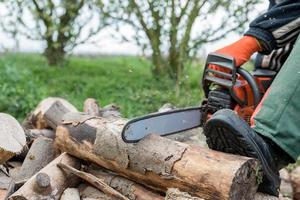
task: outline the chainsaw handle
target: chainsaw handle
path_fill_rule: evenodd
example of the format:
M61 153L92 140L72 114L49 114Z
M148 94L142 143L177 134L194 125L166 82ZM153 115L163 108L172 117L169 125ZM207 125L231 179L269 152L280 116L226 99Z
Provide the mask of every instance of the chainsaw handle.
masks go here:
M240 67L238 68L237 69L237 73L241 75L242 78L246 80L246 81L249 85L253 93L253 99L254 107L256 107L259 103L261 99L261 95L259 89L259 88L255 79L248 71Z
M233 57L226 56L216 53L212 53L208 55L204 71L202 80L202 84L206 98L210 90L211 83L216 83L214 84L220 85L226 88L228 88L234 100L238 102L241 105L245 105L246 103L237 97L237 96L234 92L234 87L239 80L237 80L237 74L239 74L249 85L253 93L253 98L254 106L256 107L260 101L261 97L258 86L253 76L246 70L240 67L236 67L235 60ZM222 68L230 69L231 73L221 72L214 70L210 69L208 65L216 65Z

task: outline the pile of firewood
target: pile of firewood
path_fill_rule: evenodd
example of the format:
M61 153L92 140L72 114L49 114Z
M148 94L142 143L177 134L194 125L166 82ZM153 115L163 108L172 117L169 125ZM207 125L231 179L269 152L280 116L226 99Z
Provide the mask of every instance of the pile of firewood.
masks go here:
M230 199L234 200L261 199L279 199L263 194L256 194L258 180L261 176L259 163L254 159L213 151L199 145L193 145L153 134L135 144L124 143L121 138L121 131L127 120L122 117L117 106L111 105L101 108L94 99L87 99L84 103L83 112L79 112L73 105L61 98L47 98L40 103L33 112L29 114L21 126L14 118L6 114L0 114L0 163L1 167L0 184L0 199L19 200L43 200L47 199L78 200L108 199L157 200L193 199L220 200ZM296 196L300 194L299 187L295 186Z

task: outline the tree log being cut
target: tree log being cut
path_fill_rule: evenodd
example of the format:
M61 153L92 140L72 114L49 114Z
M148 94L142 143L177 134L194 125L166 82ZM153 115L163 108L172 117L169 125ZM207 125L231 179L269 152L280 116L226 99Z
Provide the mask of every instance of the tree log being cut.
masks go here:
M26 139L25 134L23 129L20 125L17 120L9 115L4 113L0 113L0 164L2 164L11 158L18 153L20 153L25 145L26 145Z
M227 199L237 200L246 199L253 199L257 188L256 177L256 173L258 165L255 159L232 155L214 151L196 146L192 146L155 135L150 135L139 142L135 144L127 144L122 141L121 136L121 131L127 120L117 117L103 118L90 116L83 113L67 113L62 119L62 124L56 128L56 143L60 149L80 158L93 162L103 167L111 170L127 178L156 190L165 192L169 188L177 188L184 192L209 200L216 199L222 200Z

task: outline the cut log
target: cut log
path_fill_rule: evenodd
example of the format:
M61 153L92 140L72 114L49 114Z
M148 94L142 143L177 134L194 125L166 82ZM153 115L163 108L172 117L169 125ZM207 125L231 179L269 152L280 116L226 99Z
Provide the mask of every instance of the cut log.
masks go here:
M72 174L63 172L60 168L56 167L58 163L62 163L73 167L79 169L80 167L80 161L77 159L65 153L63 153L41 170L35 175L30 178L24 185L13 194L9 198L9 200L16 200L23 199L21 200L42 199L49 199L58 200L65 189L69 187L74 187L78 185L79 179Z
M24 131L16 119L9 115L4 113L0 113L0 164L2 164L11 158L18 153L20 153L25 145L26 145L26 139Z
M34 128L39 129L44 129L51 128L55 129L56 127L52 125L61 119L58 117L61 116L61 113L70 112L76 112L77 110L74 106L67 101L61 98L55 97L50 97L41 101L33 112L27 117L23 123L24 126L29 128L32 129ZM55 120L54 122L50 121L46 121L46 119L45 115L57 115L57 117L52 117L53 120ZM59 105L55 104L59 101Z
M60 200L80 200L79 190L76 188L67 188L63 193Z
M114 198L105 194L98 189L94 187L90 186L90 184L84 183L83 183L78 187L79 189L81 200L120 200L115 198Z
M186 192L182 192L179 190L175 188L169 188L167 192L166 191L166 195L165 200L205 200L200 198L196 197L193 197L187 193Z
M24 132L26 133L26 137L30 139L28 140L33 140L41 136L52 139L56 138L55 137L55 132L53 130L49 129L28 129Z
M93 162L103 167L114 171L127 178L143 184L157 190L165 192L169 188L179 188L180 190L208 200L215 199L223 200L224 199L253 199L257 188L256 177L256 173L258 165L255 159L232 155L214 151L204 148L188 145L155 135L151 135L143 140L136 144L127 144L122 141L121 136L121 131L127 120L116 117L105 118L93 117L80 113L69 113L64 116L62 125L58 126L56 132L56 143L60 149L80 158Z
M269 195L267 194L259 193L258 192L255 196L254 200L280 200L278 197Z
M100 116L105 117L103 118L116 117L120 117L123 115L120 113L120 109L119 106L118 106L114 104L110 104L105 106L100 110Z
M54 146L54 143L52 139L46 138L41 136L34 141L24 161L17 177L16 181L19 181L28 179L39 171L54 159L56 154Z
M93 116L100 116L100 107L96 99L92 98L89 98L85 100L83 108L83 112L84 112Z
M101 180L127 197L132 200L137 200L135 199L142 200L162 200L165 198L134 182L120 176L119 175L110 173L105 171L98 168L98 169L93 168L88 170L88 172L99 178Z
M58 167L59 167L64 170L64 171L69 172L80 178L89 183L93 186L97 188L109 196L117 198L121 200L130 200L124 196L117 191L112 188L101 180L95 176L91 174L78 170L70 166L66 165L62 163L58 163Z
M293 198L296 200L300 200L300 166L297 167L292 171L290 175L293 189L294 194Z

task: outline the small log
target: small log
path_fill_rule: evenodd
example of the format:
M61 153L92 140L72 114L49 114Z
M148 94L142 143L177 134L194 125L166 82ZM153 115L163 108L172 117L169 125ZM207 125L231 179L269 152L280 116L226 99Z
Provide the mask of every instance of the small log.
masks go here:
M300 166L299 166L295 168L290 174L293 190L294 196L292 197L296 200L300 200Z
M60 200L80 200L80 196L79 191L77 188L67 188L63 193Z
M4 113L0 113L0 164L4 163L15 155L21 152L23 148L26 144L26 139L24 131L16 119L9 115Z
M83 108L83 112L87 113L93 116L100 116L100 109L101 109L96 99L92 98L89 98L85 100Z
M165 200L205 200L197 197L193 197L187 193L186 192L182 192L179 190L175 188L169 188L166 193L166 195Z
M64 116L62 125L58 126L56 132L56 143L60 149L85 160L91 161L107 169L114 171L123 176L159 191L166 192L168 188L179 188L180 190L208 200L217 199L221 200L230 199L253 199L257 188L256 177L255 173L258 167L255 159L232 155L214 151L196 146L192 146L160 137L156 135L151 135L138 143L134 144L127 144L123 142L120 136L121 131L127 120L116 117L103 118L90 116L79 113L69 113Z
M117 199L112 197L105 194L98 189L85 182L81 184L80 184L78 188L80 188L79 189L81 200L119 200Z
M52 139L56 138L55 137L55 132L53 130L49 129L28 129L24 132L26 133L26 137L30 139L31 140L33 140L41 136ZM26 141L29 142L31 141Z
M58 118L54 116L56 115L60 117L61 113L71 112L69 111L76 112L77 110L74 106L64 99L63 98L53 97L48 97L40 102L34 111L28 116L27 117L23 123L24 127L26 127L32 129L36 128L37 129L45 129L50 128L55 129L56 127L52 125L61 119ZM54 122L48 121L46 119L45 115L54 115L52 119L54 120ZM57 106L56 102L59 102L59 105L64 105L62 106Z
M39 171L54 159L56 154L53 140L48 138L42 137L38 137L33 143L23 163L16 180L19 181L28 179Z
M70 166L66 165L62 163L58 163L58 166L62 169L67 172L69 172L75 175L89 183L100 190L104 193L112 197L119 198L117 199L124 200L130 200L112 188L101 180L91 174L78 170Z
M96 169L92 168L94 169L89 169L88 172L92 174L122 194L132 200L163 200L164 198L158 194L153 192L138 184L134 182L120 176L119 175L110 173L98 168Z
M80 167L80 161L77 159L65 153L63 153L36 174L29 179L24 185L8 198L10 200L16 200L23 199L21 200L42 199L49 199L58 200L65 189L69 187L74 187L78 185L79 179L73 175L65 172L60 169L57 165L58 163L62 163L73 167L79 169Z
M255 196L254 200L280 200L278 197L269 195L267 194L259 193L258 192Z
M100 116L105 118L114 117L120 117L123 115L120 112L120 107L114 104L110 104L105 106L101 109L100 110Z

